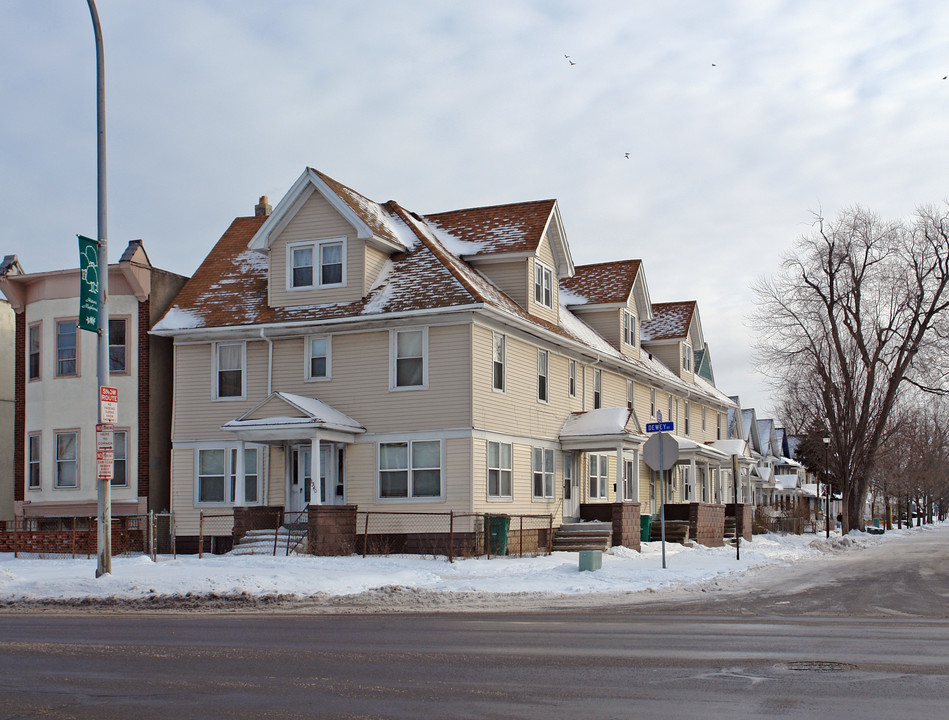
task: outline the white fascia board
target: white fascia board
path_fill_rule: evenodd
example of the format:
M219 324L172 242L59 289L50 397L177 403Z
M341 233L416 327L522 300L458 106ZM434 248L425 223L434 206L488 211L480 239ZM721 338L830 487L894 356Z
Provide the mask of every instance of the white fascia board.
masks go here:
M633 287L632 293L637 299L637 307L640 317L640 323L653 319L652 306L651 300L644 274L643 264L641 260L639 268Z
M312 331L317 328L364 322L369 323L409 318L416 320L422 317L435 315L440 316L453 313L466 312L483 308L483 304L476 303L467 305L435 309L405 311L394 313L374 314L370 316L349 316L338 318L302 320L282 323L273 323L242 326L223 326L153 331L148 334L175 338L175 344L199 343L226 337L253 339L259 339L261 331L283 330L300 328ZM268 335L271 340L277 335Z
M554 199L554 205L543 230L543 234L547 235L552 224L558 240L557 248L550 248L558 261L557 273L559 277L572 277L575 273L575 266L569 249L563 224L559 209L559 203Z
M461 255L459 258L472 265L476 265L494 264L507 262L534 257L536 253L529 251L518 251L516 252L505 252L485 254L467 255Z
M357 232L357 238L367 240L375 236L370 228L349 206L344 200L334 193L312 168L307 167L277 205L271 214L261 226L248 245L248 249L262 251L268 250L271 242L271 238L283 230L314 192L319 192Z
M626 309L628 308L628 304L624 302L618 302L614 303L587 303L575 305L565 305L568 309L576 314L581 314L585 311L598 311L611 310Z
M694 350L699 350L703 349L705 345L704 340L704 334L700 319L698 303L696 302L688 335Z

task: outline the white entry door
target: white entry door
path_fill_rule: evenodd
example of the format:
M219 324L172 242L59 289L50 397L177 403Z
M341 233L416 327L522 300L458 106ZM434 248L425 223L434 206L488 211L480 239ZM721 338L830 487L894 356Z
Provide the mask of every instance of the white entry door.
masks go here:
M574 519L579 517L579 479L576 472L575 463L575 455L572 453L563 453L563 520Z
M288 483L286 508L288 512L301 512L307 509L310 502L311 466L311 451L310 446L295 446L291 450L287 477Z

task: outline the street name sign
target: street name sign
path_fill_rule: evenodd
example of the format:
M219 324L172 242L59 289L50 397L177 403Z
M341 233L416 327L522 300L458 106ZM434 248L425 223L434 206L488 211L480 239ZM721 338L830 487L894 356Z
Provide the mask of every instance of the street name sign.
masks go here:
M658 422L656 423L646 423L646 433L661 432L672 432L674 429L674 422Z

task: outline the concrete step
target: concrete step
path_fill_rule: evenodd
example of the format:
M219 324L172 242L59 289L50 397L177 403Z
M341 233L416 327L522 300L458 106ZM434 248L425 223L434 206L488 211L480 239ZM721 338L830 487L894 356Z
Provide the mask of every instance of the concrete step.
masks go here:
M612 545L612 524L607 522L580 522L576 523L564 523L557 529L552 542L552 550L557 551L606 550Z

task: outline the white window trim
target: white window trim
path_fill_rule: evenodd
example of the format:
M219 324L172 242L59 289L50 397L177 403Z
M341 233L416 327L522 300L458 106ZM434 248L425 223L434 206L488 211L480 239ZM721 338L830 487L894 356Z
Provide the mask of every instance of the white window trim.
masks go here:
M534 264L533 291L532 296L534 303L549 309L553 309L555 300L554 279L554 274L553 269L538 259L534 258ZM540 288L540 300L537 299L537 288L538 286L537 277L538 267L540 270L541 277ZM544 302L545 291L549 291L550 297L550 304Z
M691 433L691 403L687 400L683 402L683 427L685 436L689 436Z
M631 378L627 378L626 383L627 387L626 388L627 397L626 398L627 409L633 410L635 403L635 389L634 382Z
M60 317L53 320L53 351L54 355L53 378L76 378L82 376L81 331L78 325L78 317ZM75 360L76 368L75 373L63 374L59 373L59 335L58 330L60 323L72 322L76 323L75 356Z
M120 321L124 322L125 328L124 359L125 369L121 371L111 369L111 348L119 346L113 342L110 328L109 336L108 360L110 368L109 371L110 376L114 375L125 376L131 375L132 371L131 363L132 355L132 344L131 339L132 323L132 319L130 315L109 315L109 322L116 322Z
M507 346L506 337L503 333L493 332L492 337L491 366L491 384L493 392L506 393L507 389ZM494 355L496 342L499 336L501 340L501 358L500 360L502 373L501 382L502 387L498 388L495 384L495 378L494 369L495 359Z
M129 427L115 427L113 433L113 476L110 480L110 487L115 488L126 488L132 486L130 474L131 464L130 452L131 430ZM125 437L125 462L126 466L125 477L125 482L122 484L115 484L115 443L114 438L117 433L124 433Z
M593 409L599 409L603 407L603 393L602 370L598 368L594 368L593 373Z
M568 362L568 397L577 398L577 364L575 360L571 359Z
M632 347L637 347L637 340L638 336L636 324L636 317L630 310L623 310L623 342Z
M429 334L427 325L422 327L407 327L390 330L389 375L389 391L396 392L426 390L429 385ZM422 332L422 384L411 386L397 386L397 339L400 332Z
M41 431L27 433L26 460L26 483L28 491L36 492L41 491L43 482L42 477L42 447L43 447ZM30 451L30 440L36 437L37 451L37 458L35 462L31 460ZM34 486L30 484L32 476L31 470L34 463L37 468L37 476L38 484Z
M286 292L312 291L316 289L337 288L347 286L347 262L348 256L347 237L337 237L299 241L288 243L286 247ZM342 244L342 253L341 283L321 284L321 246L329 244ZM293 262L293 250L309 246L313 249L313 282L309 285L293 286L292 282Z
M538 403L549 404L550 400L550 355L549 351L542 349L538 349L537 354L536 387L536 391L535 395ZM545 387L545 397L541 398L540 389L540 379L545 377L544 389ZM541 359L542 355L546 360L545 374L541 375Z
M694 372L693 368L694 358L691 345L688 343L682 343L682 370L688 372Z
M657 404L657 392L655 388L650 388L650 417L656 418Z
M556 456L553 449L542 447L532 447L531 452L531 489L532 501L547 502L553 502L556 492L555 484L556 478ZM541 451L541 481L545 492L542 496L535 493L535 476L538 472L535 466L536 454L537 450ZM547 463L548 453L551 461L549 473L547 469ZM549 487L550 493L547 495L548 481L549 475Z
M246 399L247 378L247 341L221 341L213 344L212 349L212 396L215 401L227 402L232 401L240 401ZM241 345L241 392L239 396L219 396L219 378L218 374L219 370L219 356L218 347L228 345Z
M233 441L203 441L193 446L193 503L196 508L211 507L235 507L246 506L253 507L264 505L263 496L264 445L253 443L244 443L244 449L257 449L258 502L254 504L247 504L243 502L235 502L231 494L230 478L236 472L232 465L232 459L233 451L241 452L241 444ZM221 502L199 501L199 458L201 450L220 450L224 452L224 494L225 500ZM238 487L243 487L243 483L239 483Z
M305 338L305 382L325 382L332 379L332 335L310 335ZM313 377L312 373L312 341L317 339L322 339L326 340L326 375Z
M597 457L597 468L601 469L601 461L606 461L606 472L602 475L598 474L594 476L592 473L592 463L588 460L588 491L589 489L589 481L596 477L597 479L597 488L598 494L596 495L589 493L590 500L608 500L609 496L609 455L600 453L590 453L588 457Z
M57 429L53 431L53 474L52 485L54 490L61 491L73 491L81 489L81 432L78 428L72 429ZM76 456L75 460L76 468L76 480L75 485L70 486L59 485L59 471L58 444L57 437L61 434L76 434Z
M43 336L42 334L43 324L41 320L30 323L27 328L25 368L25 374L28 382L36 382L43 379L42 361L43 359ZM34 330L35 330L38 343L37 354L37 375L34 377L30 377L32 348L31 341Z
M382 440L376 442L375 475L375 487L374 492L376 502L383 504L426 503L446 503L446 442L441 438L403 438ZM439 496L415 496L411 495L412 487L412 444L416 442L432 442L433 440L439 442L440 474ZM380 466L381 454L380 446L384 444L397 444L404 442L407 446L407 497L383 497L380 492L381 484L381 470Z
M500 441L489 440L486 444L486 500L489 502L513 502L514 479L513 468L514 447L512 443L508 443ZM499 494L493 496L490 492L490 474L491 470L497 470L499 473ZM501 484L500 479L500 473L505 471L510 473L510 484L511 492L506 495L500 493ZM510 447L511 466L507 468L500 467L501 461L501 454L500 447L505 445ZM490 444L497 444L499 447L498 451L499 467L492 467L490 463Z

